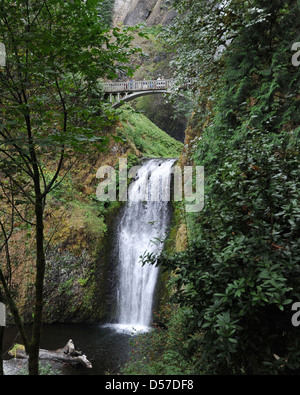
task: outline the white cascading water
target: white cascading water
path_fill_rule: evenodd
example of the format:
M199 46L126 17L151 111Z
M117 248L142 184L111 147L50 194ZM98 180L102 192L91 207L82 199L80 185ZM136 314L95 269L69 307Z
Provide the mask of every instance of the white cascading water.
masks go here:
M139 331L148 328L151 322L153 300L158 274L158 268L148 264L142 266L140 257L147 251L156 255L161 252L166 234L169 221L168 203L170 192L171 169L176 159L150 159L145 162L139 170L136 178L131 184L128 191L128 201L122 218L120 222L118 236L119 240L119 266L120 270L119 277L118 300L119 308L118 327L125 330L131 328Z

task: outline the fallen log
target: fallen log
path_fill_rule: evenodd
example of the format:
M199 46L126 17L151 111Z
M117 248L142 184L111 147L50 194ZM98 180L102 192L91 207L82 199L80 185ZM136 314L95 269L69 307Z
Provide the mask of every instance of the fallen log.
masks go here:
M90 361L88 361L87 357L80 352L75 350L74 344L72 340L69 340L65 347L60 349L55 350L51 350L39 349L39 359L42 360L52 360L52 361L68 363L77 365L78 364L85 366L87 368L92 368L92 365ZM8 354L14 358L27 359L29 358L24 346L19 345L15 345L12 350L10 350Z

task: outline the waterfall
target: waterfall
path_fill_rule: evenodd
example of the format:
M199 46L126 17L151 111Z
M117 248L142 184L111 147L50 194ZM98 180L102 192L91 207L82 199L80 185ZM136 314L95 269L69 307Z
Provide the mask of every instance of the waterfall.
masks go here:
M128 201L119 225L118 238L119 275L118 298L118 325L122 328L132 327L138 330L149 327L151 321L154 292L158 276L158 268L148 264L142 266L140 258L146 251L156 255L160 253L163 247L163 242L165 238L170 217L168 204L170 191L171 169L177 159L151 159L144 162L138 171L136 178L131 184L128 191Z

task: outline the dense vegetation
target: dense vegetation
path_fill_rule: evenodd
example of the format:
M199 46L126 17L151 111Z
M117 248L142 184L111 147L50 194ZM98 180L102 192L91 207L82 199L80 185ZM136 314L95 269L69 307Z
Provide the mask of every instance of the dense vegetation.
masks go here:
M182 143L169 136L156 126L147 118L141 114L137 113L130 107L121 111L120 116L123 126L120 132L120 136L125 139L133 142L136 148L144 155L150 157L179 157L182 150Z
M170 285L173 289L172 305L164 319L156 318L158 324L163 323L163 328L150 335L143 335L135 357L127 367L127 372L168 374L173 373L254 374L299 372L300 347L298 329L291 324L292 302L299 301L300 293L299 267L300 253L299 237L300 225L299 190L300 186L299 151L299 68L293 66L291 47L293 42L299 41L299 8L296 0L276 1L257 0L250 2L237 0L220 4L216 2L173 0L172 4L177 8L180 14L175 24L167 29L166 38L172 46L176 45L178 55L173 64L179 78L195 75L194 91L198 101L189 131L194 140L185 153L194 164L205 166L205 207L203 211L186 219L189 226L187 250L176 254L166 251L157 263L172 274ZM141 365L141 358L146 358L149 364Z
M0 241L1 263L0 267L1 297L9 307L20 332L25 348L29 356L29 370L31 374L38 374L38 357L43 317L44 293L44 283L46 264L46 249L48 241L45 232L45 223L47 200L51 192L60 185L60 177L67 174L76 161L71 152L82 150L88 144L96 144L100 151L104 151L109 139L105 131L113 122L111 110L103 105L100 78L115 78L118 70L133 71L128 65L129 57L135 50L130 44L133 36L117 29L110 30L99 18L98 1L78 1L66 2L61 0L39 2L19 0L14 2L2 0L0 10L0 40L6 48L7 53L6 66L0 70L0 180L1 196ZM34 246L32 256L35 262L34 277L34 304L32 312L33 322L32 333L29 337L25 331L22 316L16 304L13 283L13 275L18 265L11 258L10 242L15 230L20 223L30 225L34 230L33 234ZM52 174L46 172L51 160ZM71 158L68 165L64 167L66 158Z
M299 91L300 69L292 63L292 44L300 41L300 9L297 0L234 0L221 2L217 0L168 0L169 5L179 12L172 25L152 29L160 34L159 55L173 53L170 72L180 80L193 77L192 89L195 105L179 163L205 166L205 207L200 213L185 214L184 203L174 203L173 225L164 252L156 263L149 254L144 260L160 266L168 275L169 298L155 314L153 331L133 338L132 358L123 370L124 374L286 374L300 373L300 346L298 330L291 322L293 302L300 302L300 207L300 167L299 163L300 103ZM113 79L133 72L129 62L135 52L131 29L110 29L113 2L109 0L72 1L56 0L38 2L25 0L5 1L0 4L0 39L7 47L7 66L0 70L0 258L0 299L7 304L19 330L29 358L29 374L39 374L38 353L43 319L54 313L44 304L49 292L55 301L65 297L76 311L77 288L85 291L85 299L80 300L81 308L91 309L95 280L94 263L88 266L90 256L99 254L98 246L91 239L100 243L107 230L105 216L110 216L116 206L97 201L88 193L94 186L89 166L100 165L98 153L106 163L117 166L116 155L127 155L129 166L134 165L141 156L179 156L183 145L168 136L142 115L127 107L115 114L103 101L100 79ZM31 267L30 279L23 290L33 324L31 337L25 332L24 317L16 304L21 276L25 250L30 255ZM73 273L60 283L46 267L46 255L53 256L65 273L69 270ZM144 98L135 106L158 119L155 106ZM155 76L162 64L158 60L156 65L144 63L145 70ZM77 253L79 257L75 264L71 255ZM65 248L48 251L48 246ZM91 147L86 161L86 146ZM169 63L169 57L163 58L162 63Z

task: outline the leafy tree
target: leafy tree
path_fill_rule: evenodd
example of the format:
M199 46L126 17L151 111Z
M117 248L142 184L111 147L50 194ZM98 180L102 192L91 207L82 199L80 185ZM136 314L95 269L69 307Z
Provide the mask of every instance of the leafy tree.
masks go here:
M0 265L0 278L7 302L21 331L25 347L29 355L29 374L38 374L38 355L42 326L43 296L43 286L45 270L45 251L44 214L47 196L59 183L59 175L66 174L74 162L71 155L72 150L86 149L86 143L98 144L100 150L105 148L107 137L103 131L111 122L112 115L102 101L100 78L114 78L119 69L131 72L131 68L127 65L130 54L135 50L131 48L131 33L115 28L111 30L100 23L98 15L99 1L91 0L84 2L80 0L69 1L57 0L39 2L28 0L18 0L14 1L2 0L0 4L0 41L5 44L7 53L7 65L0 73L0 160L2 212L1 211L2 224L10 223L6 215L8 210L13 210L18 219L27 223L35 229L35 306L33 314L33 325L31 338L26 336L21 318L15 305L9 287L9 271L4 264ZM45 170L50 158L55 169L50 180L45 176ZM6 230L1 236L7 249ZM63 165L66 155L70 158L68 167Z

